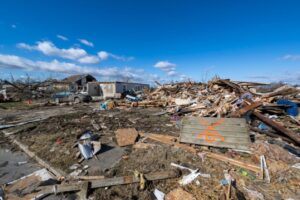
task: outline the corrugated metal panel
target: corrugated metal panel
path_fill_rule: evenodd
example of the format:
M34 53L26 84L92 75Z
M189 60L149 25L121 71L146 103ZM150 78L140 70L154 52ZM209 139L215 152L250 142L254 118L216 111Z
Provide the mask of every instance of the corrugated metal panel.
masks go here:
M248 127L244 118L223 118L189 117L184 117L182 121L182 126L180 136L180 142L196 144L210 146L230 148L242 150L247 150L250 143L250 140L248 131Z

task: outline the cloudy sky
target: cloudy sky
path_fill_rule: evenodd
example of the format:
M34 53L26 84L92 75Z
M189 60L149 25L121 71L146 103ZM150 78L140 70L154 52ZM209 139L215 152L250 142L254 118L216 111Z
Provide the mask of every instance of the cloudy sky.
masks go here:
M235 80L258 81L262 82L281 81L300 84L300 1L284 0L261 1L257 0L213 0L209 1L177 0L170 1L164 0L97 0L64 0L28 0L24 1L16 0L1 0L0 5L0 79L10 78L11 74L16 78L21 77L27 74L37 79L54 78L62 78L72 74L89 73L95 76L100 80L126 80L148 82L192 79L198 81L205 81L214 75Z

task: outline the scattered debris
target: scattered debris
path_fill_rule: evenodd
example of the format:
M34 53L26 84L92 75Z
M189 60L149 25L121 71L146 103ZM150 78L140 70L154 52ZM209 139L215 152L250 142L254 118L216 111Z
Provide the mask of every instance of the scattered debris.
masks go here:
M183 176L182 180L181 180L178 182L182 185L186 185L192 182L199 176L206 177L204 178L209 178L211 177L210 174L201 174L203 173L199 172L199 169L193 170L189 168L173 163L171 163L171 166L176 167L183 170L187 170L190 171L190 174Z
M155 196L157 200L164 200L165 196L165 193L164 193L157 189L155 189L153 193L154 193L154 197Z
M102 188L117 185L122 185L136 183L140 183L140 178L138 178L134 176L128 176L124 177L107 178L96 180L91 180L90 182L91 186L90 187L91 189L98 188ZM43 195L55 193L69 192L73 191L77 191L81 190L82 186L83 183L72 183L60 185L42 186L39 187L35 190L38 191L37 195L39 195L43 194ZM160 180L178 177L178 173L174 171L170 171L166 172L157 172L146 174L144 175L146 181L151 181Z
M41 194L37 195L34 191L32 194L32 190L33 191L37 188L44 182L54 178L46 169L42 169L33 173L11 182L6 185L4 191L6 195L5 199L20 199L18 198L27 199L31 199L35 197L41 198L41 197L45 195Z
M55 105L42 103L35 107L35 100L24 110L4 110L0 118L1 140L0 145L12 142L11 148L21 149L46 169L53 174L54 182L37 181L21 191L13 194L21 198L28 194L31 198L54 193L77 193L81 199L148 199L152 193L158 199L265 199L296 199L300 176L299 172L300 139L299 92L299 88L283 85L272 87L266 84L233 81L216 78L206 83L187 82L170 84L159 84L156 89L122 94L123 99L106 100L100 104L96 103L70 105L66 104ZM28 160L20 159L13 162L15 167L25 164ZM60 112L52 115L46 114L55 109ZM0 168L7 163L1 161ZM178 188L178 180L182 188ZM181 177L180 169L183 173Z
M293 168L300 169L300 163L295 163L297 164L292 165Z
M267 165L266 160L264 155L262 155L261 157L260 155L261 168L261 172L262 176L266 179L267 183L270 183L270 178L269 171Z
M99 152L101 148L101 144L99 141L95 141L95 136L92 132L88 131L81 136L79 141L78 142L78 146L81 153L85 160L91 158Z

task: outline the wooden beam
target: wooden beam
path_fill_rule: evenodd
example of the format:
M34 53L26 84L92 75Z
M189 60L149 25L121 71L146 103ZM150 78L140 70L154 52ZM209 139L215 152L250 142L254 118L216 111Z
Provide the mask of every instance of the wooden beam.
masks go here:
M107 178L100 180L94 180L90 181L91 185L90 189L91 188L99 188L117 185L122 185L135 183L139 183L140 179L134 176L122 176L124 177ZM65 192L78 191L82 189L82 186L86 183L84 182L82 183L74 183L58 185L44 186L39 187L38 186L37 191L39 191L37 196L43 194L43 195L55 193L61 193ZM163 180L164 179L175 178L179 177L179 175L178 171L172 170L168 170L168 171L149 173L151 174L145 174L144 176L147 181Z
M257 101L259 102L255 102L249 105L247 105L239 110L231 114L230 117L240 117L247 113L247 112L252 110L262 105L262 102L261 102Z
M209 152L205 155L208 155L206 156L212 158L225 162L227 162L236 166L244 168L255 172L258 173L260 172L260 167L255 165L240 161L230 158L226 157L226 156L214 153Z
M96 180L103 179L106 177L102 176L76 176L74 177L70 177L70 180Z
M84 182L82 185L82 187L79 193L79 199L82 200L87 200L88 195L89 183L90 182Z
M172 145L175 147L180 148L194 154L196 154L198 150L193 147L185 144L178 143L175 141L178 141L178 137L171 136L167 135L155 134L150 134L140 133L141 136L147 137L151 139L165 144ZM230 158L226 157L226 156L214 153L208 152L206 152L207 157L216 159L239 167L243 167L244 168L252 171L258 173L260 172L260 167L259 167L255 165L244 162Z
M280 138L285 141L291 143L295 143L294 141L287 137L280 135L274 133L270 131L265 131L260 129L256 127L250 127L251 130L257 132L261 134L265 134L271 137L278 138Z
M270 126L276 130L282 133L290 138L298 145L300 145L300 136L276 122L266 117L262 114L256 111L253 111L252 114L258 118L260 120L266 124Z
M43 160L39 157L33 152L29 150L28 146L23 144L15 139L13 139L11 138L13 143L15 144L30 157L37 161L38 163L39 164L47 169L51 172L59 179L67 176L66 173L59 169L57 169L53 167L47 162Z

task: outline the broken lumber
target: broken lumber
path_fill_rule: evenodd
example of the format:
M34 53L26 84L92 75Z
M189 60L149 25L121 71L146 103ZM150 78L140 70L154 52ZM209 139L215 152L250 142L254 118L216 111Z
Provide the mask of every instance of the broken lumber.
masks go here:
M159 142L170 145L175 147L180 148L193 153L197 153L196 149L188 145L179 143L177 142L178 140L178 138L173 136L157 134L146 133L148 134L142 133L138 133L142 136Z
M82 200L87 200L88 195L89 183L90 182L85 182L82 184L82 188L79 193L79 199Z
M102 176L75 176L70 178L73 180L96 180L103 179L106 177Z
M239 110L231 114L230 117L240 117L247 113L248 112L262 105L262 102L258 102L260 101L256 102L255 102L249 105L247 105Z
M285 141L291 143L295 143L294 141L287 137L276 134L270 131L265 131L260 129L256 127L250 127L251 130L257 132L261 134L264 134L274 138L280 138Z
M180 148L189 152L192 153L196 154L197 152L197 150L191 146L185 144L177 143L175 142L178 141L178 138L173 136L156 134L150 134L140 133L141 136L147 137L151 139L165 144L172 145L175 147ZM255 172L258 173L260 172L260 167L257 166L252 164L247 163L233 159L229 158L225 156L214 153L208 152L206 152L208 157L216 159L224 162L228 162L230 164L250 170Z
M100 180L94 180L90 181L91 185L90 188L94 189L95 188L107 187L117 185L122 185L135 183L139 183L140 181L141 180L137 177L133 176L122 176L124 177L107 178ZM85 182L81 183L73 183L61 185L43 186L37 188L38 194L39 195L43 194L43 195L47 194L58 193L66 192L77 191L81 190ZM179 175L178 171L172 170L168 171L158 172L156 172L144 175L145 179L149 181L161 180L166 179L173 178L177 178Z
M207 155L207 157L213 158L224 162L228 162L229 163L237 166L240 167L253 171L257 173L261 172L260 171L260 167L255 165L240 161L230 158L226 157L226 156L214 153L209 152L205 155Z
M283 85L285 86L282 86L269 93L263 94L262 97L264 98L268 98L281 95L283 96L297 93L299 92L299 90L292 86L287 85Z
M287 136L291 139L298 145L300 145L300 136L276 122L266 117L262 114L256 111L253 111L252 114L258 118L260 120L266 124L270 126L276 130L282 133Z

